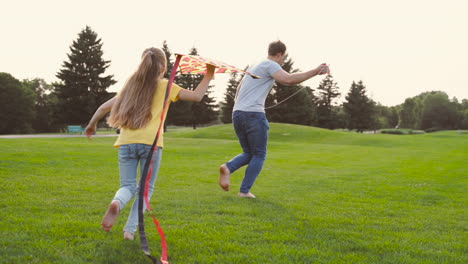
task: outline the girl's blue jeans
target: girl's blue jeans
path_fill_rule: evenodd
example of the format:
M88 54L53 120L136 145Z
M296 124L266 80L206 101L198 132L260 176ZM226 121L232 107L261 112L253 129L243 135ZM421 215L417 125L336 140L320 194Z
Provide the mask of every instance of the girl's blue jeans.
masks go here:
M240 188L240 192L245 193L249 192L257 177L262 169L266 156L268 136L269 124L264 112L253 112L235 111L233 114L233 122L234 128L243 152L226 163L226 165L230 171L232 173L244 165L248 165Z
M140 178L145 165L148 154L151 150L151 145L141 144L127 144L125 145L120 145L118 153L119 159L120 183L120 188L116 193L113 200L119 201L121 211L131 199L136 196L130 211L124 231L135 233L137 229L138 219L138 200L139 186L137 183L137 176L138 166L140 169ZM155 182L160 165L162 154L162 148L158 147L157 153L153 153L153 167L149 187L149 197L150 199L153 192ZM144 210L147 208L144 204Z

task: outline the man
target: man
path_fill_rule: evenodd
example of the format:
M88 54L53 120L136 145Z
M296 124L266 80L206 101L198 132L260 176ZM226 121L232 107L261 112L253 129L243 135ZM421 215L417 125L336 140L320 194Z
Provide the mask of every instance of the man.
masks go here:
M263 166L266 156L266 150L268 135L269 125L265 115L265 100L273 85L274 81L287 85L291 85L298 84L317 75L328 73L329 69L326 64L322 64L316 68L305 72L295 73L290 74L282 69L280 65L283 64L286 54L286 48L285 44L278 40L269 44L267 59L249 68L249 72L260 77L260 79L255 79L248 75L245 76L237 89L236 98L233 110L233 125L243 151L228 162L220 166L219 171L219 185L223 190L228 191L230 175L244 165L248 165L242 182L238 196L249 198L256 198L250 191Z

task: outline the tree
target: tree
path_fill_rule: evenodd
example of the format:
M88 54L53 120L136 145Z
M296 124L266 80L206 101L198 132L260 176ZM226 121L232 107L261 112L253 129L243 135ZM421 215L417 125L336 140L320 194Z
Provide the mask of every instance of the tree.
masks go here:
M349 91L345 98L346 102L343 103L343 107L348 117L347 128L351 130L355 129L359 132L363 133L362 132L367 129L372 129L375 124L374 115L375 110L374 106L374 102L367 96L366 92L366 88L361 80L357 84L353 82Z
M167 41L164 41L163 44L162 50L164 51L166 58L166 65L167 69L164 75L164 78L169 79L174 65L171 60L172 53L171 52L168 46ZM165 123L164 124L164 131L167 131L167 124L178 124L178 114L177 110L179 110L179 108L175 108L172 103L169 107L168 112Z
M461 116L460 121L459 129L468 129L468 99L463 99L461 104L460 113Z
M395 128L398 124L398 115L397 108L395 107L389 107L382 105L379 103L375 105L375 118L377 122L377 128Z
M39 78L31 80L23 80L23 85L27 87L34 92L35 96L35 117L32 121L32 127L36 133L50 132L54 131L52 124L53 123L52 114L52 107L57 101L55 96L51 92L53 87L44 80Z
M7 73L0 73L0 134L8 134L31 133L32 129L31 122L35 116L34 111L34 92L11 75Z
M463 99L461 103L461 110L468 110L468 99Z
M169 79L172 71L173 67L174 64L172 63L170 58L172 54L168 46L167 41L163 41L163 45L162 50L164 51L166 58L166 67L167 67L166 71L164 75L164 78Z
M347 126L347 115L345 111L344 110L342 105L338 105L340 106L333 106L332 109L333 113L335 113L334 116L333 124L334 128L346 128Z
M319 127L331 129L335 127L334 119L336 114L333 110L334 100L340 96L336 82L334 82L332 75L327 75L320 83L317 89L318 95L316 95L316 103L317 107L316 112L316 123Z
M433 128L438 129L455 129L457 121L457 112L455 107L450 101L448 95L444 92L434 92L427 94L423 101L422 115L421 120L421 129L429 129Z
M399 122L398 127L403 128L407 128L418 129L420 128L416 125L419 123L419 116L417 115L419 106L419 104L417 103L415 98L407 98L403 104L402 105L399 114Z
M232 123L232 113L234 105L236 92L238 86L245 75L243 74L238 74L237 72L233 72L228 82L228 85L225 93L224 100L224 101L220 103L221 115L221 122L224 123Z
M391 128L393 128L397 126L399 121L398 112L398 108L394 106L392 107L390 107L390 109L389 113L387 117L389 126Z
M212 92L209 88L207 92L204 96L201 102L195 103L192 104L192 125L193 129L196 129L197 125L202 124L207 124L216 120L217 120L218 116L217 105L215 100L213 96L210 96Z
M454 127L452 128L460 129L463 125L464 115L463 111L463 107L462 103L459 103L457 98L456 97L452 97L454 98L450 101L450 106L455 112L454 116L455 122L455 124L451 125Z
M305 87L299 84L290 86L279 83L275 83L270 94L271 99L267 100L266 109L267 116L270 121L275 122L296 124L307 125L311 125L313 120L313 115L315 108L313 90L309 87ZM293 68L293 63L292 59L286 56L282 67L284 71L292 73L300 71ZM267 107L272 106L271 109Z
M89 119L97 108L103 103L115 95L106 91L111 85L116 83L112 75L102 76L107 68L110 66L110 61L103 60L102 44L96 33L88 26L78 34L78 39L74 41L70 48L70 54L67 54L69 61L64 62L61 69L56 76L62 81L54 84L54 91L58 100L55 111L55 115L58 123L62 125L71 124L79 124L84 125Z
M166 122L169 124L183 126L188 126L192 124L192 115L191 110L193 102L189 102L180 100L171 104L168 113ZM177 75L174 82L186 89L193 90L196 88L194 77L198 76L184 75L186 76ZM168 47L163 46L163 50L165 51L167 59L169 59L170 52ZM174 63L170 62L169 64L172 70L173 64ZM170 72L167 72L167 79L169 76ZM199 76L199 81L201 81L201 77ZM195 55L198 52L195 50Z

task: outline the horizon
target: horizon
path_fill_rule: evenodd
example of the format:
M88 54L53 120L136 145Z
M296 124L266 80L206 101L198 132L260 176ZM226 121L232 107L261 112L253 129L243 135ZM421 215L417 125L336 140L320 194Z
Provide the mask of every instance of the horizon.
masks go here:
M370 98L386 107L402 104L406 98L414 97L424 92L442 91L459 100L468 99L468 75L464 72L468 67L468 34L461 34L468 22L463 10L468 10L468 1L452 0L445 2L416 0L408 2L401 0L384 3L367 0L348 1L338 0L321 3L311 3L299 0L291 0L278 11L274 3L262 0L254 2L243 0L236 1L228 13L218 11L223 9L223 4L202 0L196 2L184 1L173 3L157 3L147 0L134 3L107 0L96 2L85 0L71 7L67 3L57 0L34 1L18 0L4 5L4 14L0 19L4 26L2 48L0 52L0 72L7 72L19 80L40 78L49 83L59 81L55 76L70 52L69 47L88 24L102 41L103 58L112 62L104 74L113 76L119 82L109 88L110 93L118 91L137 65L141 51L148 46L161 47L164 40L168 43L171 53L186 53L194 46L201 56L211 58L242 68L265 58L268 44L280 38L287 46L287 52L294 63L294 67L303 71L309 70L324 62L330 65L333 76L338 85L342 101L353 82L363 81ZM217 102L223 97L229 75L215 75L213 94ZM314 89L318 86L323 77L318 76L302 83ZM236 14L242 14L242 19Z

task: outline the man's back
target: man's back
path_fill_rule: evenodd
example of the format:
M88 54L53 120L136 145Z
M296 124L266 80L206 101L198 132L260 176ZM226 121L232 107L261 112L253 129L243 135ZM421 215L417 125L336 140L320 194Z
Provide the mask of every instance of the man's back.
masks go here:
M255 79L248 75L243 79L242 83L237 95L236 102L234 106L233 111L257 112L265 112L264 107L265 101L273 85L274 81L272 74L281 69L281 66L277 63L271 60L267 59L249 68L249 72L260 77L260 79Z

